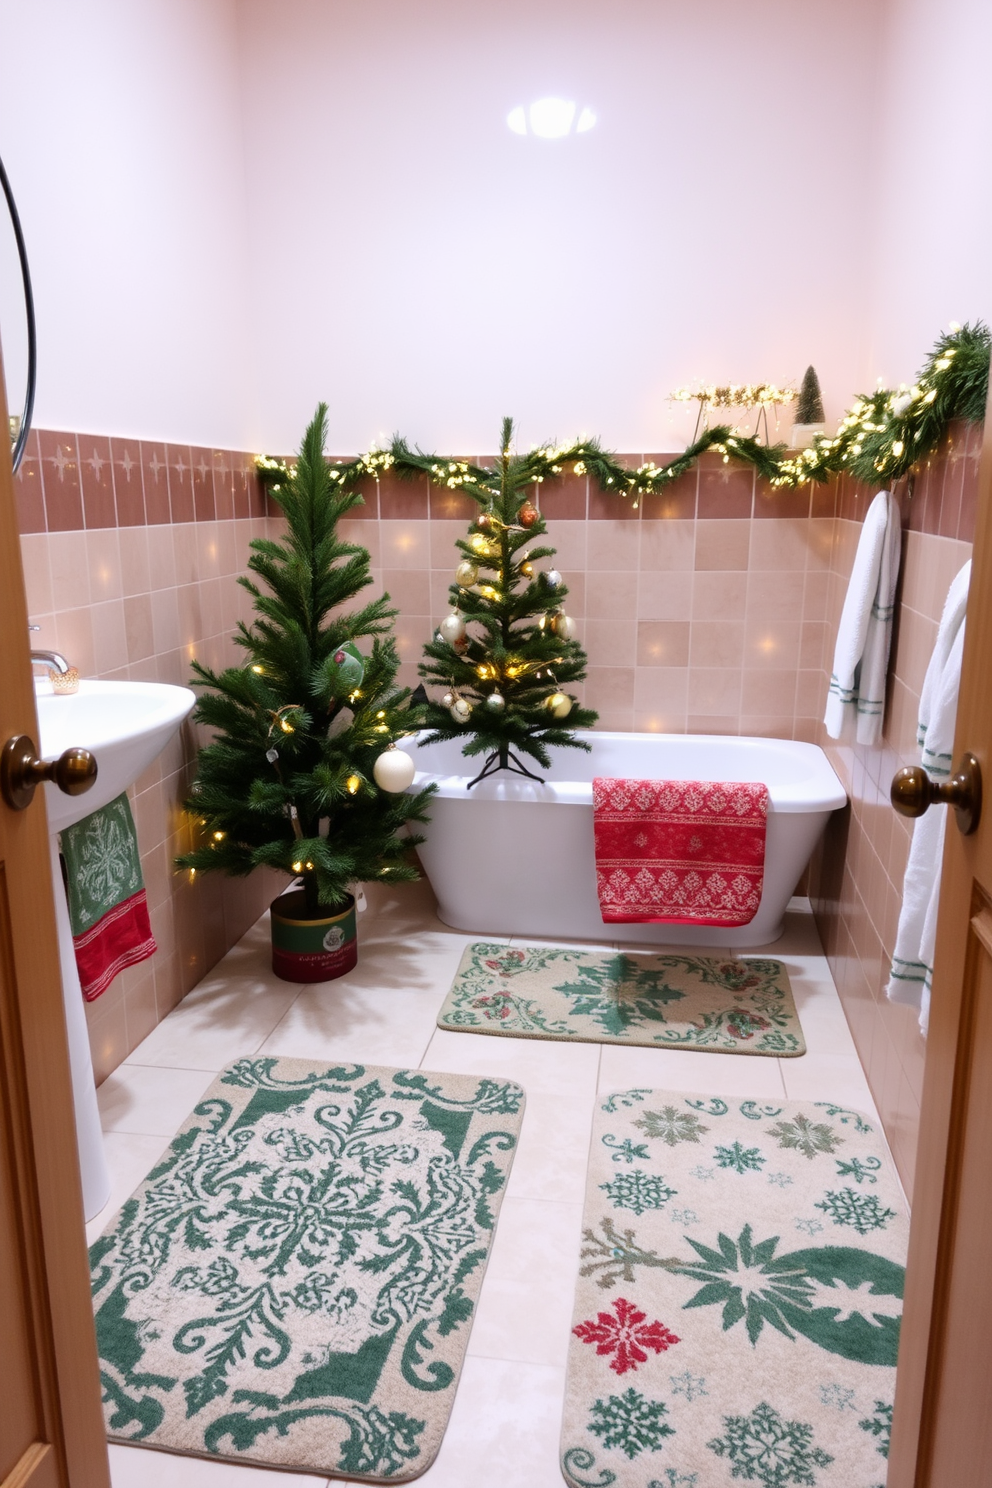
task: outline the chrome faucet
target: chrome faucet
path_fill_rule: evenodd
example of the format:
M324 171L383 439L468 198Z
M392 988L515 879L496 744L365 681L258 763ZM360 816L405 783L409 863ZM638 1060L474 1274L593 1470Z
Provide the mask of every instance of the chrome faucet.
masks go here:
M50 650L39 649L39 650L32 649L30 654L31 664L43 664L52 668L62 675L67 674L70 669L69 663L60 653ZM37 625L32 624L28 626L29 632L36 632L41 628Z
M51 650L32 650L30 654L32 664L43 664L64 675L70 670L69 662L59 653Z

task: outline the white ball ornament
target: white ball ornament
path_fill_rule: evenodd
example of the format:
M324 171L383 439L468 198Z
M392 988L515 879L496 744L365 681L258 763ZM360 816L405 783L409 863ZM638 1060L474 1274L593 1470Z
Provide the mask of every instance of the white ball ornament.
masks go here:
M384 791L391 793L399 793L405 790L413 781L416 771L414 760L404 751L394 748L390 748L377 758L374 764L373 773L376 784Z
M450 710L452 717L456 723L462 723L467 722L471 715L472 711L472 705L467 699L460 697L456 697L451 705Z
M554 718L562 719L568 716L572 708L572 698L557 690L545 699L545 706Z
M441 701L443 706L448 709L452 707L454 700L454 696L450 691L443 694Z
M554 617L553 627L555 635L560 639L568 641L574 639L576 628L574 620L563 612Z
M463 617L457 611L448 615L440 622L439 633L445 642L454 645L465 636L465 623Z

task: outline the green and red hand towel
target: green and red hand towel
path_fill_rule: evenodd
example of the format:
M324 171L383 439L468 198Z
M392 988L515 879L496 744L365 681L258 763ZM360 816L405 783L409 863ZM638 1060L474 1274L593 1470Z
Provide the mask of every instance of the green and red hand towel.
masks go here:
M91 1002L101 995L120 971L151 956L157 948L151 929L134 824L126 793L121 795L108 805L61 832L61 852L65 862L68 905L77 965L84 998Z

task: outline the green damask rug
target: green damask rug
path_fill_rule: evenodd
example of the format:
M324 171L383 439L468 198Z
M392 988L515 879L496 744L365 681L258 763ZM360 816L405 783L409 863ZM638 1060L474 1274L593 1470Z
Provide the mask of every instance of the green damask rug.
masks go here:
M245 1463L380 1481L406 1481L426 1471L438 1451L451 1409L498 1212L522 1118L524 1096L519 1086L491 1079L285 1059L242 1059L218 1076L159 1162L90 1251L107 1432L113 1440Z
M909 1224L897 1179L878 1128L858 1113L821 1101L771 1104L635 1089L603 1099L594 1120L562 1431L562 1470L572 1488L730 1488L740 1480L767 1488L880 1488L885 1482Z
M785 968L778 960L754 958L743 960L672 953L647 955L477 943L465 949L457 974L436 1022L440 1027L461 1031L531 1038L626 1044L790 1058L806 1053L806 1047Z

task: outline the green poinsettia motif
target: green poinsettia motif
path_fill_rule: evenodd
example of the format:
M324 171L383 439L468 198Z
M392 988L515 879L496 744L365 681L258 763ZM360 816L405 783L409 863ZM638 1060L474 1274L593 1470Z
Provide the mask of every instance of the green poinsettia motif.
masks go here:
M674 1266L676 1273L702 1283L699 1290L684 1304L685 1308L721 1306L723 1332L743 1321L751 1344L756 1346L766 1323L791 1340L798 1334L832 1353L866 1363L896 1365L905 1268L883 1257L846 1247L822 1246L778 1255L779 1236L755 1242L750 1224L744 1226L735 1240L720 1232L715 1248L686 1236L699 1260Z

